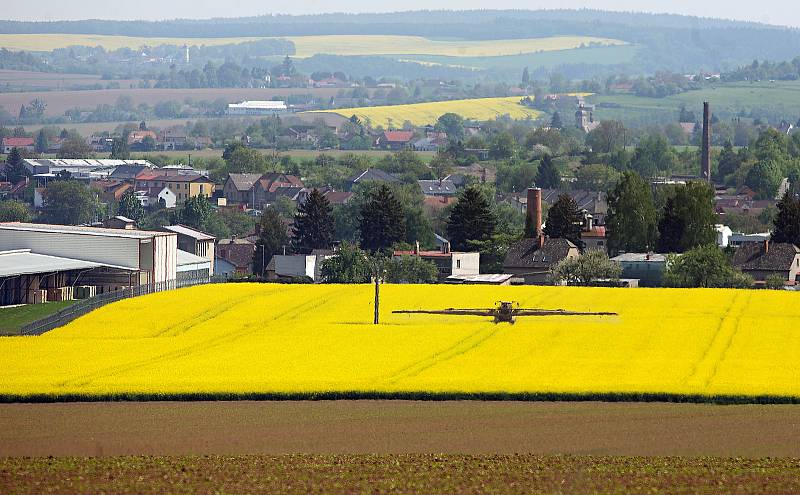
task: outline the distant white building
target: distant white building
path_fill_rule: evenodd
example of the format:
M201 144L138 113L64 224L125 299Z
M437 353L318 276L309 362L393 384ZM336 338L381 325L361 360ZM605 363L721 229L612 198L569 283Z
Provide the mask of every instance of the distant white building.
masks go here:
M714 226L717 238L717 245L722 248L728 247L730 242L730 238L733 233L731 229L724 225L718 224Z
M166 208L175 208L177 203L177 197L175 193L170 189L165 187L158 193L158 200L163 203Z
M769 241L771 238L771 232L766 232L764 233L749 234L739 233L734 233L730 236L729 241L729 245L733 247L739 247L745 244L750 243L758 243L762 244L766 241Z
M233 103L228 105L228 115L235 116L260 116L287 113L289 109L284 101L258 100L252 101L244 101L240 103Z

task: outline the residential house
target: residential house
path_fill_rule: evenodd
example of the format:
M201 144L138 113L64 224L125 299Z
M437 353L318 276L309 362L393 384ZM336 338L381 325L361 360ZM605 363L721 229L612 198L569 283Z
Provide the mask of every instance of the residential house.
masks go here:
M776 276L793 285L797 282L797 277L800 272L800 249L792 243L777 243L767 240L762 243L746 243L739 247L734 254L732 265L749 275L758 283L763 285L770 276Z
M601 226L595 225L593 216L586 210L582 210L583 221L581 235L581 241L583 244L583 251L596 250L607 251L607 239L605 226Z
M414 131L386 131L376 140L376 146L380 148L392 150L401 150L409 147L414 136Z
M35 142L33 137L6 137L2 139L2 146L3 154L9 155L14 148L16 148L20 151L31 152L35 151Z
M265 174L229 174L223 187L223 193L228 205L245 204L252 208L261 208L276 201L279 197L284 196L294 200L304 187L303 183L298 177L287 174L274 172Z
M126 192L133 189L133 185L129 183L118 180L104 179L90 181L89 185L91 188L97 191L100 198L104 203L118 202Z
M159 144L163 150L177 150L186 149L188 146L188 139L186 133L179 129L166 129L161 133Z
M213 262L215 258L215 237L203 232L184 225L173 225L161 227L163 231L170 232L177 235L178 249L187 252L211 262L212 265L209 270L209 276L213 276Z
M128 133L128 145L133 149L139 149L143 143L146 138L151 138L154 144L158 141L158 135L154 131L150 130L136 130Z
M114 139L107 136L103 136L93 135L86 139L86 143L93 151L103 153L107 153L112 151L113 143Z
M223 194L227 201L227 205L242 204L246 204L253 205L255 201L255 194L254 187L261 177L261 174L237 173L230 173L223 186Z
M621 278L623 279L638 280L638 285L642 287L659 287L663 285L663 278L667 265L667 258L664 254L644 253L624 253L612 258L612 261L619 263L622 269Z
M348 186L348 190L351 190L356 184L370 182L380 182L390 184L396 184L402 182L397 177L380 169L369 168L364 171L351 177L347 180Z
M440 281L444 281L449 277L474 276L480 274L480 253L476 252L455 252L451 251L449 242L444 241L439 250L433 251L420 251L418 243L414 250L406 251L404 250L394 251L393 256L397 258L404 256L415 256L435 264L438 271L438 277Z
M135 181L136 176L146 170L151 170L156 167L148 162L144 163L137 163L118 165L110 175L109 178L112 179L131 182Z
M209 197L213 196L216 186L209 178L193 171L161 169L155 169L142 172L136 176L135 183L136 189L146 191L150 197L160 197L162 189L166 188L175 194L177 204L181 203L187 199L202 195Z
M315 188L303 188L293 199L297 204L301 204L305 202L310 194L316 188L328 202L331 206L347 204L355 193L349 192L337 191L332 188L325 186L327 187Z
M418 183L424 196L437 197L457 196L457 189L452 180L443 179L445 180L419 180Z
M513 283L529 285L543 285L549 283L549 274L552 268L559 262L568 258L574 258L581 256L578 247L567 239L551 239L544 236L542 225L542 189L528 189L527 200L527 216L532 230L528 233L529 237L522 240L511 247L508 252L503 264L503 272L515 275L515 279Z
M234 266L234 274L238 276L250 276L253 272L253 260L256 249L255 243L245 239L234 239L222 239L217 243L216 250L216 256L217 260L222 260Z
M178 197L176 193L168 187L164 187L154 198L146 194L150 205L160 204L163 207L168 209L175 208L178 203Z
M448 143L447 134L443 132L428 131L425 137L414 142L413 147L415 151L419 151L436 152L447 147Z

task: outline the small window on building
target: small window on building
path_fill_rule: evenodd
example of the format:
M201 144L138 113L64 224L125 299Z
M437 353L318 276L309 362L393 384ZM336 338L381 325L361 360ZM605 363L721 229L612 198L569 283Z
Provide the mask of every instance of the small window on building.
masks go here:
M459 269L461 268L461 261L462 260L458 259L456 261L456 268Z

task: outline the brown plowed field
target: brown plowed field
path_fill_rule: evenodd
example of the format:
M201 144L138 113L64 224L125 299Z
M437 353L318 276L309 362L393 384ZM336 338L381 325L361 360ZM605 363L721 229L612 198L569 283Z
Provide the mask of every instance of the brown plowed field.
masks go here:
M327 98L337 95L340 89L332 88L301 88L277 89L217 88L208 89L119 89L72 91L53 91L10 93L0 93L0 106L15 115L23 104L27 104L35 98L40 98L47 103L46 115L52 117L63 115L65 111L77 107L85 109L93 109L100 104L114 104L121 95L130 97L134 106L144 102L151 105L164 101L182 101L186 98L191 98L196 101L211 101L222 98L230 102L246 100L268 100L274 97L285 97L292 94L311 94Z
M471 493L674 494L688 493L787 494L800 492L800 461L785 459L761 459L594 457L516 455L501 456L399 455L392 456L350 455L296 455L286 456L141 457L0 459L0 486L4 493L266 493L421 493Z
M800 457L800 405L747 405L725 406L696 404L571 402L483 402L365 401L185 402L14 404L0 405L0 456L228 455L304 453L309 454L373 454L439 453L462 454L512 454L516 453L636 456Z

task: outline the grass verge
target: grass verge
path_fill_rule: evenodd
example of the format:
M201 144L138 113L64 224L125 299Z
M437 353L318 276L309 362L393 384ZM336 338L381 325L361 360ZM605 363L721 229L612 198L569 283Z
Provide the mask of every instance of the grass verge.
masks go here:
M397 392L382 392L344 391L342 392L301 392L295 393L273 392L243 393L210 392L184 393L164 393L62 394L32 394L28 395L0 394L0 403L102 402L211 401L318 401L341 400L407 400L430 401L453 401L464 400L487 401L554 402L648 402L709 404L726 405L761 404L800 404L800 397L761 395L757 396L735 395L699 395L660 393L511 393L504 392L484 393L432 392L423 391Z
M62 301L43 304L33 304L8 308L0 308L0 336L9 336L20 335L20 331L23 326L43 318L59 311L75 303L75 301Z

